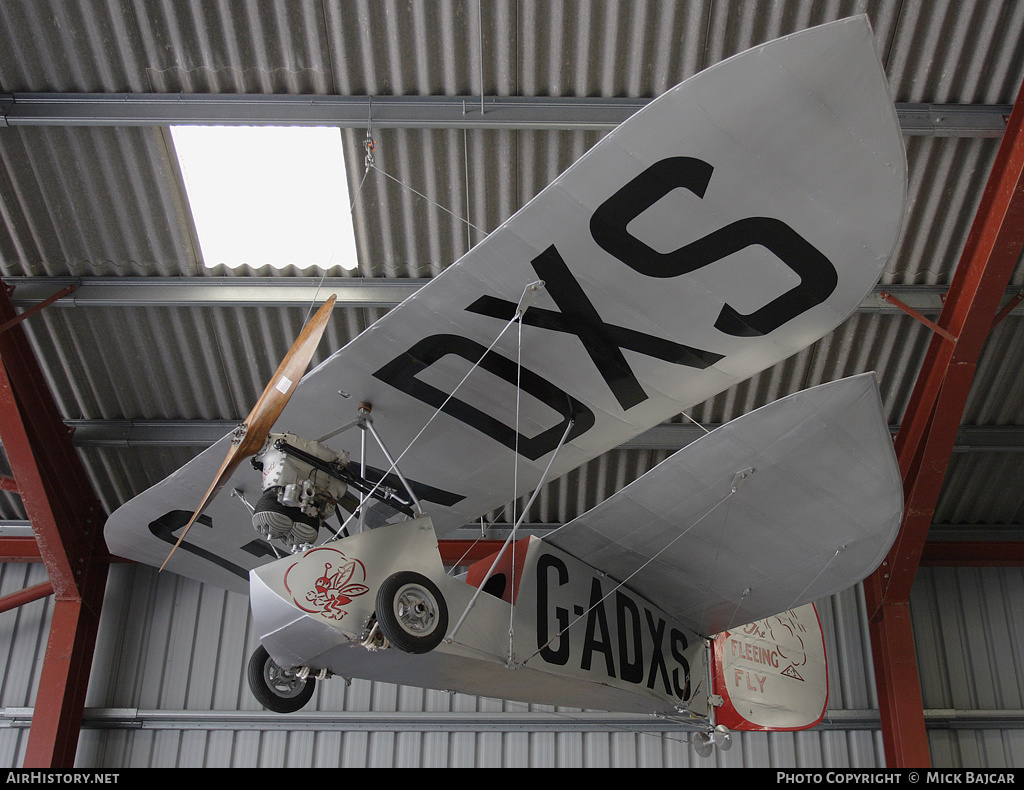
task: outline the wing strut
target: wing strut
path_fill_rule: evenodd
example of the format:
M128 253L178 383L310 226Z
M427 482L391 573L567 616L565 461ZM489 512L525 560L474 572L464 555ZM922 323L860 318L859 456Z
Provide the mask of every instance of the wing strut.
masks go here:
M575 424L575 420L570 419L567 426L546 467L532 495L495 558L491 566L474 592L463 613L448 637L448 641L452 641L483 591L484 585L494 572L509 545L513 543L517 531L544 484L552 464Z
M370 491L366 493L367 497L372 496L391 472L395 472L414 498L418 511L423 512L411 489L398 469L398 464L427 429L431 423L443 410L484 359L494 348L509 328L520 319L534 299L538 291L544 287L544 281L539 280L526 285L514 316L509 320L477 361L447 396L400 454L393 459L384 446L379 436L373 428L371 420L362 418L326 435L321 440L331 437L356 424L370 431L389 463L389 467ZM351 514L336 535L345 530L355 514Z
M359 507L341 525L326 542L334 541L346 531L348 526L357 513L359 517L359 532L363 531L365 502L375 495L382 501L389 502L387 496L375 494L393 471L409 496L417 514L423 514L423 507L413 487L404 476L374 426L371 414L372 406L368 401L359 404L357 418L317 439L316 443L321 443L357 426L361 432L360 463L360 476L363 482L369 483L368 472L365 457L366 442L365 438L367 433L371 435L390 466L373 486L357 486L360 494Z

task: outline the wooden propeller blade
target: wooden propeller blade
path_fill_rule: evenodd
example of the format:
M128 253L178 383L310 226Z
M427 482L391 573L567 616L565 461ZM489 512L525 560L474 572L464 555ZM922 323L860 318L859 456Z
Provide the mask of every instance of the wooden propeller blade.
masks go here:
M337 297L333 294L309 321L273 376L244 423L246 430L239 447L243 454L252 455L260 450L268 434L289 400L299 379L303 376L322 336Z
M305 326L247 417L236 431L236 437L210 487L161 567L162 571L190 528L210 502L224 486L243 459L257 453L262 447L270 431L287 404L298 382L304 374L323 334L337 298L332 295Z
M238 450L238 446L233 443L212 484L187 524L159 570L163 570L191 527L199 517L207 506L219 492L240 463L246 456Z

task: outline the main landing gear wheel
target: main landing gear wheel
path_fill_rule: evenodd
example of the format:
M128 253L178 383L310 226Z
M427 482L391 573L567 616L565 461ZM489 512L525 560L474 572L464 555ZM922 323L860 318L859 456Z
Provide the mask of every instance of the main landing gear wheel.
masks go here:
M380 629L391 644L406 652L417 654L427 653L439 645L446 635L448 624L448 609L443 597L436 585L423 575L410 571L396 573L387 578L379 589L376 600L376 615Z
M311 677L304 679L298 676L295 670L282 668L272 659L261 644L254 652L249 661L247 675L250 688L255 698L266 708L277 713L293 713L302 708L311 698L315 690L315 679Z

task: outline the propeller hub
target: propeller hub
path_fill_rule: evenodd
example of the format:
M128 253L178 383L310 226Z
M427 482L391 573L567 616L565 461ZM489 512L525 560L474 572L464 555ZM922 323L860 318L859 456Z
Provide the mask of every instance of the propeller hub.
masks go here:
M236 426L231 433L231 443L236 446L240 444L248 432L248 424L243 422Z

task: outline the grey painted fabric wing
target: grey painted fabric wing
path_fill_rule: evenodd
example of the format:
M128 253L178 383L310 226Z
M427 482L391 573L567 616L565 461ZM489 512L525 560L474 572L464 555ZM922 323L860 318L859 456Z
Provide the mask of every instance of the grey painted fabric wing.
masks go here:
M906 161L896 113L866 18L857 17L802 31L730 58L681 83L626 121L456 263L303 378L275 427L312 440L355 418L356 403L371 402L375 425L442 536L537 487L567 425L572 430L552 463L550 477L559 476L808 346L846 320L877 281L897 241L905 206ZM246 507L225 492L239 490L252 502L259 498L259 476L243 463L167 565L173 572L234 589L247 590L248 570L274 558L274 552L254 533ZM223 460L231 439L226 437L171 476L127 503L110 517L104 532L111 552L159 567ZM523 318L521 350L518 330L503 332L528 284L546 282ZM330 447L358 455L358 439L343 433ZM390 462L369 443L367 464L386 471Z
M621 582L699 633L709 635L774 615L845 589L863 579L879 565L896 536L902 517L903 493L893 445L883 414L874 373L867 373L799 392L744 415L691 443L597 507L544 539Z

